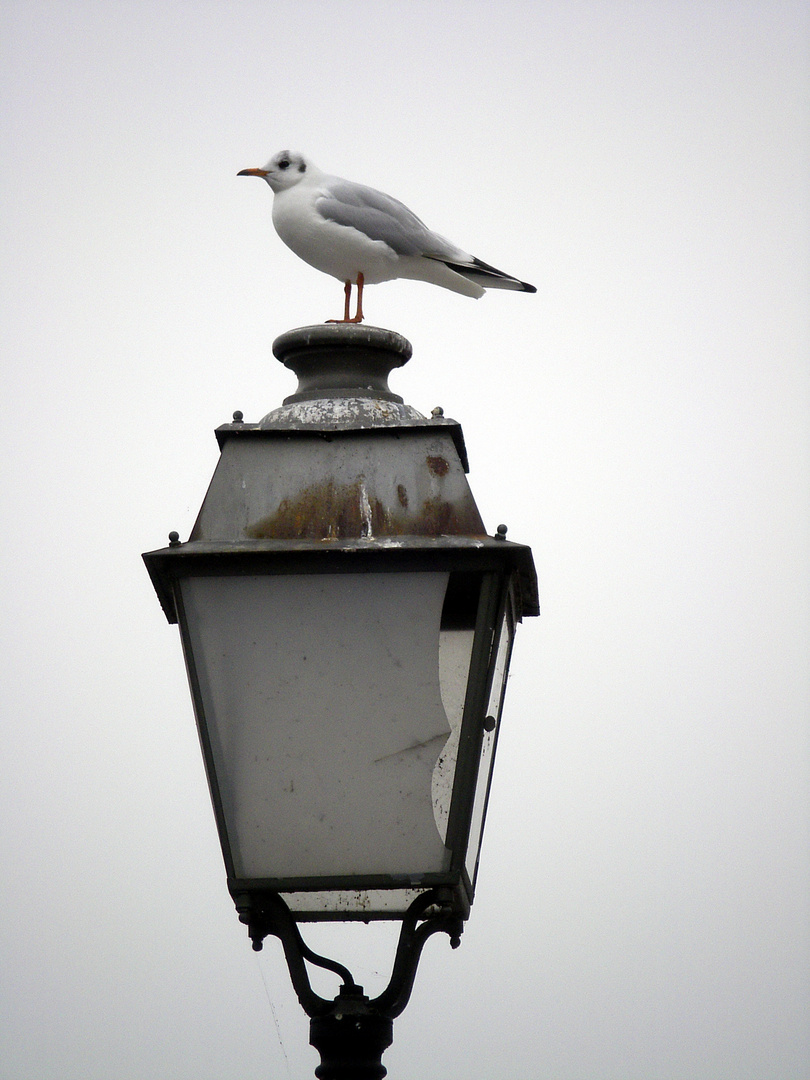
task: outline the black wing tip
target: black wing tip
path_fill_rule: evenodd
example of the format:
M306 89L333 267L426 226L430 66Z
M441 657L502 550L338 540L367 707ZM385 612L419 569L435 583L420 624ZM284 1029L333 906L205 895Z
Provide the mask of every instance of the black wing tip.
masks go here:
M515 278L511 275L505 273L479 259L474 257L472 262L483 274L501 278L507 278L513 281L519 286L519 291L523 291L529 293L536 293L537 289L532 285Z

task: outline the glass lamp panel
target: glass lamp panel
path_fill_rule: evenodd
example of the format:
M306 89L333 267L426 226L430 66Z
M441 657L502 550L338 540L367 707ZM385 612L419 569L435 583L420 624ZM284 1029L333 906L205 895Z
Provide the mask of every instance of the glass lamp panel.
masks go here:
M459 742L475 629L441 630L439 656L440 686L442 701L450 726L451 733L433 769L432 788L435 822L442 838L446 842L448 821L457 762Z
M466 859L466 867L470 880L474 884L476 867L482 838L484 818L489 789L490 777L494 761L494 753L504 694L512 643L512 629L508 613L504 615L500 630L492 682L485 716L495 721L492 730L484 730L479 761Z
M443 700L440 676L441 621L448 573L382 573L204 577L183 579L180 586L190 652L198 686L201 725L206 729L235 877L242 879L290 879L382 875L417 884L424 874L445 872L450 862L434 813L433 775L452 730Z
M423 892L424 888L404 888L308 891L284 891L284 900L299 921L394 919L402 916L413 901Z
M443 840L446 840L457 763L462 722L469 678L482 580L481 573L452 572L449 577L442 614L439 654L440 687L443 705L450 724L451 734L435 766L432 785L435 820Z

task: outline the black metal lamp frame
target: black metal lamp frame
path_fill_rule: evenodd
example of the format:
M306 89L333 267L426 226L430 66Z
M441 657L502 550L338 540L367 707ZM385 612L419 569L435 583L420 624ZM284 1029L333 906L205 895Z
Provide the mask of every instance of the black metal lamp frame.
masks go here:
M235 898L240 920L247 924L254 950L260 951L266 936L275 936L281 941L293 986L303 1009L310 1018L310 1043L321 1055L321 1063L314 1072L318 1080L381 1080L388 1072L381 1062L382 1054L393 1042L393 1021L405 1008L410 998L422 949L429 937L438 932L448 933L453 949L459 945L464 924L438 888L423 893L414 900L404 915L389 984L380 995L370 1000L344 965L313 952L305 943L290 909L278 894L266 893L260 906L248 896ZM333 972L343 980L339 994L331 1002L312 990L306 962Z

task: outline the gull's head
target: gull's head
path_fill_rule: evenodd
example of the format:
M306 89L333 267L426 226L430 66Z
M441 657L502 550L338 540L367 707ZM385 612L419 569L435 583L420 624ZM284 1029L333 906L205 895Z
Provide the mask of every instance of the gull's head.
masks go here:
M294 186L314 171L314 166L299 153L294 151L280 151L262 168L251 168L240 171L237 175L244 175L257 176L264 179L275 193L285 190Z

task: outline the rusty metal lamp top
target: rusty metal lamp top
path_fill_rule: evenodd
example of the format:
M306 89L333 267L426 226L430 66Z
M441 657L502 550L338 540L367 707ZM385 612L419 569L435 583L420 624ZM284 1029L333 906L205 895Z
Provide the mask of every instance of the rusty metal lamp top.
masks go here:
M239 420L216 429L222 456L190 540L334 540L426 536L486 536L486 531L466 479L467 459L460 424L439 414L428 419L388 389L388 372L408 361L412 346L397 333L372 327L337 324L301 328L282 335L274 343L275 356L298 376L298 389L255 425ZM272 470L268 470L268 443L272 443ZM234 504L233 493L239 492L239 505Z

